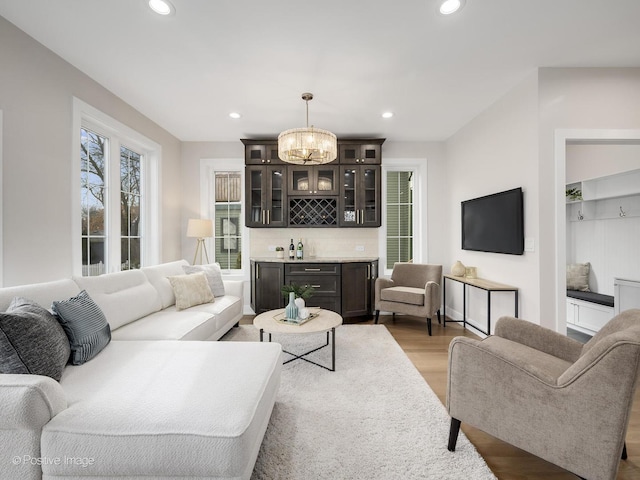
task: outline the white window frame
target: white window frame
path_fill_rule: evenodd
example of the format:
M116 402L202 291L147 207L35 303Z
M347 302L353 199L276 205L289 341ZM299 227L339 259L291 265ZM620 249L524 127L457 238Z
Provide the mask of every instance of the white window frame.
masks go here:
M418 158L408 159L393 159L385 158L382 169L381 187L382 191L381 226L379 230L379 272L381 276L391 276L392 269L386 268L387 260L387 195L387 173L393 171L411 171L414 190L413 195L413 206L412 212L413 218L413 262L418 263L425 262L427 258L427 220L425 212L429 211L426 204L427 192L427 160Z
M241 264L241 269L222 270L222 274L225 279L249 281L249 254L250 250L249 239L249 230L246 226L245 221L245 171L244 158L236 159L201 159L200 164L200 218L215 219L215 172L239 172L241 180L241 209L240 216L241 224L240 228L241 234L241 249L242 253ZM207 250L215 255L215 237L205 239ZM210 259L213 263L216 261L210 253Z
M3 281L4 277L3 260L3 195L0 194L0 287L4 286ZM4 185L3 184L3 140L2 142L3 134L3 112L4 111L0 110L0 186Z
M144 204L140 229L142 238L141 253L141 264L145 266L159 263L161 248L160 201L160 179L162 150L160 145L88 104L74 97L73 101L72 170L72 218L76 220L72 223L73 275L82 275L82 245L80 191L81 193L80 176L80 132L83 127L109 139L109 151L118 158L110 157L107 169L108 180L105 184L108 209L105 228L107 235L107 248L105 252L106 272L120 271L121 260L120 251L120 211L119 207L120 185L120 146L135 150L143 156L141 167L142 182L141 187L141 200ZM113 162L117 162L118 168L113 168Z

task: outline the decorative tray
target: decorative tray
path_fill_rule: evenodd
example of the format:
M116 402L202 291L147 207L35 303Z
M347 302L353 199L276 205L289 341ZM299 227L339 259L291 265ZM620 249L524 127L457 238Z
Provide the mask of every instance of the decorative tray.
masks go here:
M303 319L300 318L292 319L287 318L284 312L281 313L276 315L275 314L274 319L280 323L291 325L297 325L299 326L319 316L319 313L315 312L311 312L307 318Z

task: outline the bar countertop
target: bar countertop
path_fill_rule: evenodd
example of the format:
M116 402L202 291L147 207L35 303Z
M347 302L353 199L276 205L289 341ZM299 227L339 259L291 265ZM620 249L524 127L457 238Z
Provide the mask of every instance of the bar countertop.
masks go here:
M292 260L273 257L251 257L250 261L261 262L283 263L287 264L308 263L357 263L378 261L378 257L322 257L306 258L302 260Z

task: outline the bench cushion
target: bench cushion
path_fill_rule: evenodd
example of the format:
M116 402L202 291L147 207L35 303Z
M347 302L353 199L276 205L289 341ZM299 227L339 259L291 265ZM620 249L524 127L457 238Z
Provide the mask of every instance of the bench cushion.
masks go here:
M86 466L61 463L42 465L44 477L123 477L146 476L150 478L167 477L249 478L272 410L279 385L282 363L280 345L275 343L237 342L113 341L93 360L81 366L68 366L60 382L66 393L69 407L55 417L44 427L42 435L42 456L48 458L63 458L73 451L73 457L94 459L93 463Z
M593 292L587 292L571 290L567 290L567 296L573 298L585 301L602 305L612 307L614 306L614 297L610 295L606 295Z

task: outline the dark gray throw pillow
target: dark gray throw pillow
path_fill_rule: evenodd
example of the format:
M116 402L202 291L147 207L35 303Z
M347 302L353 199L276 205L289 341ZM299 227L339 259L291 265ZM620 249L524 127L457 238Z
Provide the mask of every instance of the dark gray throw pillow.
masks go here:
M95 357L111 341L111 334L110 327L103 313L99 307L91 298L84 289L77 296L64 301L54 301L52 307L69 340L71 348L71 364L80 365Z
M33 374L49 376L59 382L70 355L69 341L63 329L54 316L46 309L32 301L21 297L15 297L10 304L6 312L0 313L0 373L7 374Z

